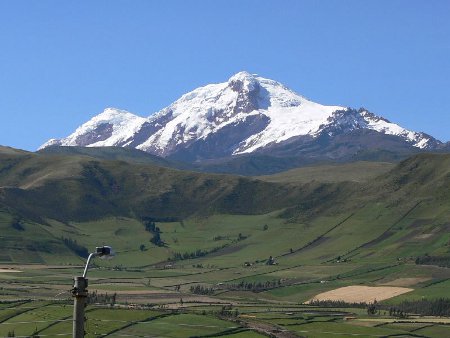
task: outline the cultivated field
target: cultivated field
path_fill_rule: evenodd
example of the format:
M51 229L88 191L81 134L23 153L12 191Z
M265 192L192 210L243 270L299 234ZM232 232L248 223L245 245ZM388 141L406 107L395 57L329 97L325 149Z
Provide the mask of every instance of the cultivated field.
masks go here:
M381 301L409 292L413 291L413 289L400 287L379 287L359 286L353 285L355 286L348 286L324 292L314 296L311 300L324 301L328 300L335 301L343 301L349 303L362 303L360 302L371 303Z

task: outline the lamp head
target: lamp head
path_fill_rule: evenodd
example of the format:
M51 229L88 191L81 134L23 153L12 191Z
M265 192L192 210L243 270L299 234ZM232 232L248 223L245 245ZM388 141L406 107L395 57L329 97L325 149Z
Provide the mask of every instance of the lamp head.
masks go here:
M115 253L113 250L110 246L103 246L101 247L96 247L96 255L101 258L104 259L111 259L114 255L115 257Z

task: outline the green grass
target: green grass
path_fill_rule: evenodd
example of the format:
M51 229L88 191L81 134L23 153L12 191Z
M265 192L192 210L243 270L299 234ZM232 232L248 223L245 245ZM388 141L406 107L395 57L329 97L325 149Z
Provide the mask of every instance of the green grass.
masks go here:
M396 329L382 328L374 327L358 326L351 323L333 322L314 322L300 325L293 325L289 326L289 329L302 335L306 335L308 337L314 338L331 337L329 336L338 337L345 337L347 338L352 335L359 335L365 337L378 337L384 335L392 335L406 333L405 331Z
M132 219L115 217L92 222L70 223L70 233L66 232L66 225L53 221L47 232L52 237L69 236L79 239L79 243L89 248L104 244L110 244L117 250L117 256L111 261L94 260L101 269L92 268L89 274L92 287L110 291L125 290L146 290L187 283L182 289L188 291L193 282L215 287L219 283L260 282L283 280L280 288L260 293L246 293L245 297L302 302L322 291L342 286L356 284L376 285L384 281L407 277L450 278L445 269L416 265L402 249L415 238L398 241L410 233L409 225L417 219L415 214L410 214L411 219L404 219L394 234L375 245L360 246L376 238L395 223L401 215L395 217L380 204L363 208L348 219L349 214L336 217L320 217L309 223L290 223L279 217L277 212L260 215L215 215L210 217L192 218L182 222L158 223L167 247L156 247L149 242L141 241L151 237L140 222ZM200 258L167 263L172 265L170 269L156 268L151 265L171 258L174 252L192 252L198 249L209 250L225 244L229 245L214 253ZM2 274L6 280L30 281L38 277L51 282L47 274L54 275L58 271L29 269L23 273ZM448 284L426 287L421 284L415 292L400 297L443 296L448 292ZM446 237L437 232L421 241L429 248L445 248ZM64 256L50 259L44 252L37 256L46 263L82 264L83 260L76 257L65 261ZM60 269L61 274L56 279L67 285L71 283L71 275L79 274L83 268L74 268L67 265L65 271ZM379 224L377 232L368 233L365 229L370 222ZM269 255L276 257L277 265L271 266L264 265ZM322 236L330 239L308 246L308 243ZM229 292L222 295L228 297L244 297L242 293ZM122 284L115 282L125 278L132 278L134 282ZM349 261L336 263L337 256L349 257ZM140 251L138 247L143 242L148 243L147 251ZM99 243L94 238L106 238L105 242ZM239 232L247 238L238 241ZM244 267L244 262L254 263L251 267ZM214 241L214 236L223 236L220 240ZM122 270L111 270L118 265ZM421 215L421 210L417 208L416 213ZM329 281L322 285L319 281ZM355 252L347 253L359 247ZM290 254L290 247L295 251Z
M448 336L450 333L450 326L448 325L432 325L416 331L415 332L416 334L420 334L431 338L439 338Z
M255 305L242 303L239 307L240 313L244 315L239 320L248 320L254 324L259 322L274 329L279 328L295 332L303 336L314 337L326 337L330 336L347 337L351 335L368 337L375 336L405 335L410 331L430 337L446 337L450 331L450 325L415 323L392 323L390 319L377 316L366 319L363 309L335 309L321 309L317 307L301 306L290 306L278 304L265 304ZM216 317L211 311L219 312L221 306L197 306L184 308L183 313L160 310L149 310L100 308L89 304L86 310L86 337L96 337L107 334L116 335L172 337L213 336L238 337L262 337L262 335L247 329L236 323ZM0 305L0 335L6 336L9 332L13 332L17 335L30 335L36 332L44 336L70 334L72 327L71 315L72 311L72 305L52 302L33 302L6 308ZM343 321L343 316L358 316L360 320Z
M395 164L386 162L363 162L358 162L341 164L313 166L293 169L276 174L271 175L257 176L257 178L268 182L287 183L296 183L300 182L307 183L313 181L325 182L329 183L334 182L350 181L355 182L365 182L386 173L390 170L395 167Z
M253 331L247 330L243 331L242 331L235 334L226 335L222 335L219 337L228 338L259 338L266 337L266 336Z
M176 338L208 335L220 333L238 327L234 323L221 320L212 317L187 314L181 314L179 315L174 315L155 320L137 324L119 331L118 334L125 334L135 336L150 334L162 337L169 337Z
M30 335L34 332L46 327L46 326L71 314L71 309L58 305L54 305L47 303L39 303L28 303L14 307L15 308L5 309L0 311L0 335L5 336L12 331L17 335Z

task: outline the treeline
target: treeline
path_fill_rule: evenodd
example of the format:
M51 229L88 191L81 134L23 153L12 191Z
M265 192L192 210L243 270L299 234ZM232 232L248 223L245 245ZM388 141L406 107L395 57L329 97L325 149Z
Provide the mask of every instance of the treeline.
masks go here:
M88 293L87 302L89 304L105 304L113 306L116 302L117 295L116 293L109 295L107 294L109 293L102 294L95 291Z
M424 299L418 300L404 301L394 307L392 307L388 310L393 313L393 316L400 314L416 314L430 316L450 316L450 298L440 298L436 299Z
M435 256L423 255L425 256L420 256L416 258L415 263L419 265L434 265L442 267L450 267L450 256L446 257L447 256Z
M203 295L210 295L214 294L214 290L213 288L200 285L195 285L197 286L191 286L190 288L190 292L194 294Z
M175 260L184 260L197 258L205 256L210 253L215 251L211 251L199 249L193 252L183 252L185 253L175 252L173 255L172 259Z
M67 238L61 237L61 238L63 242L68 248L79 256L85 258L86 258L89 256L89 252L87 248L79 244L78 244L76 240L72 240L71 238Z
M253 282L251 282L241 281L240 283L232 284L226 284L225 286L228 290L239 291L247 291L258 292L267 290L282 286L282 283L280 279L277 280Z
M229 245L227 244L224 245L219 247L212 248L211 250L197 249L196 251L190 252L183 252L185 253L176 252L174 253L172 258L169 258L169 262L171 260L177 261L175 260L183 260L199 258L218 251L219 250Z
M244 240L250 237L249 235L246 236L241 233L239 233L236 239L233 239L229 236L218 235L214 237L213 236L213 241L230 240L234 243Z
M313 306L339 308L366 308L369 314L374 314L379 313L382 311L389 311L389 315L393 317L406 318L410 315L417 314L415 315L434 316L450 316L450 298L439 298L436 299L406 300L394 306L388 306L376 302L372 303L367 303L363 302L359 303L350 303L343 301L321 300L312 300L309 304Z
M368 304L365 302L347 302L339 300L318 300L314 299L309 302L310 305L315 306L321 307L340 308L367 308Z
M144 225L145 230L151 233L152 235L152 239L151 237L150 242L157 246L164 246L165 244L160 235L161 232L159 227L157 227L155 221L151 218L147 218L142 221Z
M309 302L310 305L315 306L321 307L342 308L365 308L368 315L372 315L381 314L382 307L376 300L372 303L360 302L347 302L339 300L314 300L314 299Z

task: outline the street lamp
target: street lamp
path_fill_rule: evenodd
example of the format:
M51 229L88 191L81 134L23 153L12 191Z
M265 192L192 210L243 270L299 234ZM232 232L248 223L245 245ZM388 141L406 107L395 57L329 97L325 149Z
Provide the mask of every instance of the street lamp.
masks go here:
M72 295L74 299L73 324L73 338L84 338L84 322L85 318L84 315L84 311L86 304L86 300L88 293L87 289L88 284L88 280L86 277L89 265L92 258L97 257L104 259L109 259L114 256L114 252L110 246L105 246L101 247L96 247L96 251L94 253L90 253L85 266L84 271L82 276L74 277L74 286L72 290Z

